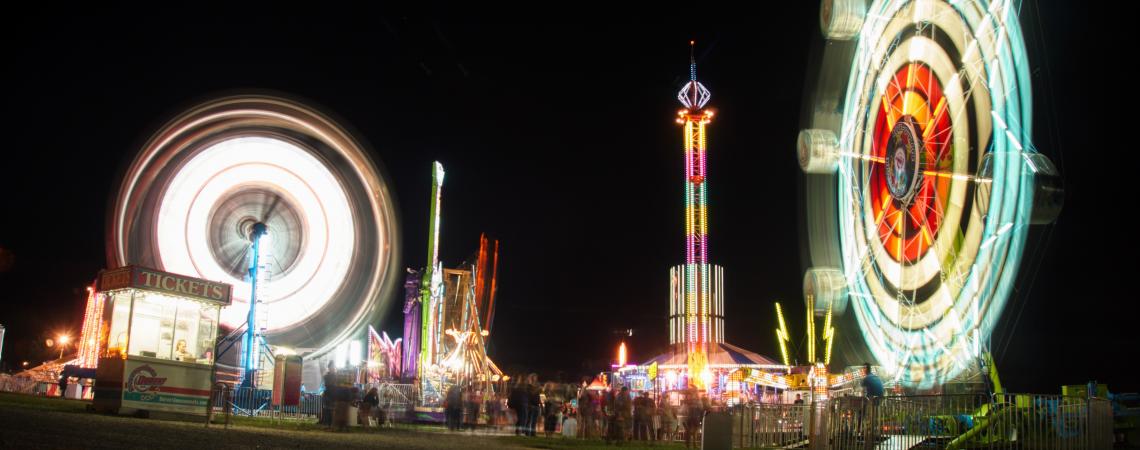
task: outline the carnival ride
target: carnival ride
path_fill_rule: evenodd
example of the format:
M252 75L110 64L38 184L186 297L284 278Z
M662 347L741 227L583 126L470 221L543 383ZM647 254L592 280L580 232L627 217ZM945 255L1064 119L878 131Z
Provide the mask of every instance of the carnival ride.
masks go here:
M403 363L401 370L404 379L413 380L420 389L419 404L415 407L417 420L441 421L443 395L450 386L458 384L478 384L491 390L496 382L509 380L487 355L486 337L490 334L497 286L498 242L481 235L477 256L454 269L444 267L438 256L441 215L442 186L445 172L439 161L433 164L433 178L429 218L427 267L421 271L409 269L405 284Z
M725 342L724 329L724 271L721 266L709 263L708 252L707 151L707 125L711 123L715 112L706 108L712 93L696 78L695 42L690 41L689 79L677 94L677 99L684 107L677 112L676 122L683 127L685 220L685 263L670 268L669 329L670 350L636 365L618 366L616 381L647 383L657 391L693 387L719 396L740 390L739 374L733 374L743 369L770 370L787 370L786 366L772 359Z
M864 347L848 347L845 357L877 361L890 383L918 391L938 390L972 372L984 376L986 402L970 413L929 417L929 426L954 437L945 444L951 449L1016 440L1018 416L1058 410L1028 396L1004 395L989 348L991 334L1011 295L1025 249L1030 224L1051 224L1061 212L1064 194L1060 176L1048 158L1032 145L1033 109L1028 57L1019 19L1020 2L1009 0L940 1L823 0L819 24L827 43L822 53L820 73L796 147L799 164L806 176L807 216L812 267L805 276L804 293L810 315L842 318L861 332Z
M194 106L164 125L147 141L127 169L111 203L108 225L108 266L139 264L234 285L234 305L223 310L221 322L242 336L241 371L247 384L263 359L260 342L310 352L308 357L320 357L352 337L361 335L365 325L376 320L394 288L399 239L396 213L387 179L358 136L308 104L274 95L253 94L224 97Z
M801 167L807 175L808 217L813 268L808 274L823 274L829 283L815 283L814 310L822 310L828 297L847 299L868 351L886 371L891 382L928 389L957 377L980 357L1009 298L1025 248L1028 225L1051 223L1059 213L1064 196L1053 164L1032 145L1032 106L1028 62L1015 1L977 1L949 2L929 0L905 2L842 0L822 2L821 26L828 43L807 129L800 132L796 149ZM842 314L848 302L841 302L835 309Z

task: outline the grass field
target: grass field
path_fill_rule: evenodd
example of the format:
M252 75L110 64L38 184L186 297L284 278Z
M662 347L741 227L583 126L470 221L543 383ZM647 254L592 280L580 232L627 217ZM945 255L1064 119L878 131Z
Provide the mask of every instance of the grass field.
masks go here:
M437 426L405 426L384 430L354 428L347 432L331 432L316 423L247 418L235 418L228 430L217 424L207 429L202 421L145 419L105 415L87 412L89 402L0 393L0 448L198 448L204 450L227 448L480 448L496 449L519 448L573 449L609 448L602 441L536 437L498 436L463 433L450 433ZM679 444L644 447L626 443L620 448L682 448Z

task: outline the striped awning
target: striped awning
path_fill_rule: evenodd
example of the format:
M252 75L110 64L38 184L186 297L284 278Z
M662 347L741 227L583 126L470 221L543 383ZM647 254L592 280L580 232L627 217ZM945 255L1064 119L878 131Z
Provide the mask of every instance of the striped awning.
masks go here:
M708 364L713 367L729 367L733 366L748 367L783 367L783 365L771 358L766 357L754 352L726 343L715 344L708 358ZM641 365L649 365L655 362L660 366L683 366L688 364L686 353L669 351L642 363Z

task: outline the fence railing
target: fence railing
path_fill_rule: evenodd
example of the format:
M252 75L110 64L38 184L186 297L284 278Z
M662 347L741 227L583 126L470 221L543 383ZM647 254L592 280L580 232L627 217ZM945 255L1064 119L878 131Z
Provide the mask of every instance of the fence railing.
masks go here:
M729 410L733 416L733 446L742 448L799 446L807 442L809 419L809 407L802 405L768 404L749 405L741 405Z
M8 392L28 394L34 394L46 390L47 382L43 382L30 378L4 376L0 378L0 392ZM41 382L42 386L38 386ZM41 387L41 389L36 388Z
M322 413L322 395L315 393L301 393L298 404L290 406L272 404L272 391L245 387L232 388L227 399L223 389L214 389L212 393L213 398L210 404L214 413L224 412L224 408L229 408L233 416L262 417L284 419L318 419ZM410 384L376 384L380 395L381 407L385 408L392 420L401 420L413 409L415 402L415 386ZM365 393L372 386L365 386Z
M740 406L730 411L734 416L733 445L740 448L808 446L813 449L901 449L920 448L943 449L1092 449L1111 448L1113 444L1111 403L1106 399L1049 395L1001 394L997 395L951 395L886 397L874 400L857 397L841 397L807 406L793 405L758 405Z
M301 393L298 405L275 405L272 401L272 391L245 387L232 388L227 398L223 389L214 389L212 393L213 398L210 404L215 414L222 413L228 408L233 416L262 417L284 419L315 419L321 415L321 395L310 393Z

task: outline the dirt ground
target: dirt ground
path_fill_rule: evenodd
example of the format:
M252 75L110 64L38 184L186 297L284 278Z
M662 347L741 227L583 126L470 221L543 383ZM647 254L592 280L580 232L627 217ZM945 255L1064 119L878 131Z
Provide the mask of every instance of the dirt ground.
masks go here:
M559 438L498 436L445 432L442 428L428 427L376 430L355 429L342 433L328 431L316 425L243 421L225 430L220 424L206 429L203 422L133 418L105 415L87 412L87 402L0 393L0 448L149 448L197 448L203 450L238 448L395 448L407 449L444 448L502 449L525 448L587 449L604 447L601 442ZM681 447L672 445L657 445L655 449ZM633 443L625 443L624 449L637 448Z

